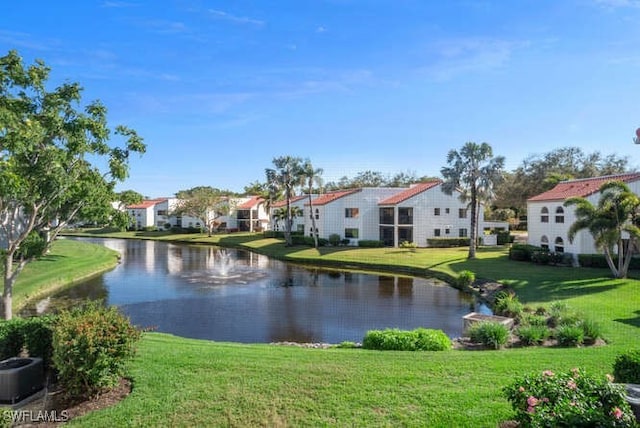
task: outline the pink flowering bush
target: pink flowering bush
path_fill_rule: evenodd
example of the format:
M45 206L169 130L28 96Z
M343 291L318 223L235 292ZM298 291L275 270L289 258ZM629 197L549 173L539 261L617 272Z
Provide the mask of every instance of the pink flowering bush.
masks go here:
M557 373L547 370L539 374L530 374L517 379L502 390L516 412L515 420L523 427L636 427L633 413L625 399L624 386L612 384L610 376L601 378L592 376L579 369L573 369L566 373Z

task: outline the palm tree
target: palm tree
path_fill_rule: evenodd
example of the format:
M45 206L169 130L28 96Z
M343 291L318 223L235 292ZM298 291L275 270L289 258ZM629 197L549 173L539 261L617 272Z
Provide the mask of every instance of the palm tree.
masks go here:
M312 233L314 240L314 245L317 250L318 247L318 234L313 209L312 196L314 183L321 187L322 185L322 181L321 176L324 170L320 168L314 168L310 161L306 159L302 166L301 176L303 184L303 186L307 186L306 192L307 191L310 209L310 216L312 223L313 232Z
M478 203L492 194L495 186L502 178L505 158L503 156L493 157L493 152L491 146L484 142L480 144L473 142L467 142L460 151L454 150L449 151L447 158L448 167L443 167L440 172L445 179L441 189L450 196L455 191L460 191L460 201L469 203L471 209L470 242L468 258L472 259L476 257L478 210Z
M575 206L575 213L577 220L571 226L568 232L569 241L572 242L579 231L585 229L593 236L596 247L603 250L608 265L615 278L626 278L631 260L634 246L640 236L640 198L630 190L626 184L620 181L611 181L602 185L599 190L601 196L596 207L588 199L581 197L568 198L563 205L568 206ZM617 266L613 258L614 247L617 247ZM626 234L629 238L625 239Z
M285 221L285 239L287 247L292 245L291 234L292 219L291 204L291 199L294 195L295 187L300 181L302 158L289 156L283 156L273 159L273 163L276 169L266 169L267 182L276 189L283 191L286 202L286 211L287 213Z

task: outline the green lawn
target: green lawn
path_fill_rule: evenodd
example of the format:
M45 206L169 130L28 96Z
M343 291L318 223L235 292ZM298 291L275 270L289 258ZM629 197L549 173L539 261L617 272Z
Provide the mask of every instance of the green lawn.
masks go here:
M49 254L26 266L23 272L19 275L13 291L13 305L15 314L30 299L36 298L60 288L68 286L110 269L117 265L119 253L104 247L76 241L61 239L55 241ZM0 286L4 287L4 281L0 277Z
M369 265L376 269L408 268L415 272L426 269L451 278L465 268L474 271L479 277L496 279L513 286L522 301L534 306L562 300L600 321L610 343L605 346L585 348L527 348L496 351L388 352L342 349L317 350L261 345L246 345L184 339L156 333L145 333L138 354L131 367L134 389L132 395L112 408L73 421L80 426L438 426L495 427L512 413L500 389L522 373L550 369L556 371L582 367L596 374L610 373L616 355L626 349L640 346L640 283L637 279L611 280L608 270L549 267L509 261L504 249L482 249L477 260L466 261L466 249L419 249L415 252L399 249L285 248L280 241L247 234L209 237L198 235L164 235L159 238L247 247L262 253L303 263L343 263L360 268Z

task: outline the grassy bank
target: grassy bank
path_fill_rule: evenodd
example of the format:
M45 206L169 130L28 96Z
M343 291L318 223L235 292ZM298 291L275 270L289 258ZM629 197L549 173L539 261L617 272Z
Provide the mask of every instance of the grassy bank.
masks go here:
M104 247L76 241L62 239L54 242L50 253L36 261L29 264L20 275L14 287L13 294L14 313L18 312L30 299L35 299L58 289L68 286L115 267L118 261L119 253ZM0 287L5 285L0 277Z
M479 277L490 278L512 285L522 301L534 306L562 300L598 320L609 342L607 346L578 348L526 348L498 351L388 352L342 349L321 350L271 346L219 343L186 339L155 333L145 333L132 368L134 390L131 396L112 408L89 415L74 422L81 426L440 426L494 427L512 413L500 390L518 375L548 369L559 371L581 366L596 374L610 373L617 353L638 345L640 329L640 283L637 279L615 280L610 278L608 270L549 267L508 260L505 249L481 249L476 260L466 261L466 249L419 249L415 252L391 248L373 249L284 247L280 241L249 234L211 237L196 235L147 235L141 237L193 243L239 246L283 259L304 263L345 263L351 266L431 272L454 277L462 270L473 270Z

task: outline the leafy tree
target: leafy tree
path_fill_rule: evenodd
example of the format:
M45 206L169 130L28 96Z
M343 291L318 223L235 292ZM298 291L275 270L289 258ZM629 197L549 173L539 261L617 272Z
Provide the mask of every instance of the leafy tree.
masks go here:
M61 230L81 212L89 207L106 206L114 199L113 190L116 182L124 180L128 174L128 160L131 153L144 153L146 147L135 131L124 126L117 126L114 133L124 140L123 144L113 147L107 144L112 132L106 121L107 109L98 100L80 107L82 89L78 83L65 83L51 91L46 88L50 70L41 59L26 67L16 50L0 58L0 240L3 244L4 278L3 302L5 319L12 319L12 291L17 277L27 264L45 252ZM106 159L104 171L91 163L89 159Z
M312 223L314 243L315 248L318 248L318 233L313 210L313 199L312 197L314 184L322 187L322 181L321 176L324 171L320 168L314 168L309 159L306 159L302 165L301 170L302 185L307 186L305 190L307 192L310 209L310 216Z
M504 165L504 156L494 157L491 146L487 143L478 144L474 142L467 142L459 151L455 150L449 151L447 158L448 167L444 167L440 170L444 180L442 188L445 193L451 195L455 191L460 191L460 198L462 202L469 202L471 209L471 220L470 243L468 258L475 258L476 253L478 208L480 201L489 199L496 184L500 181Z
M295 193L295 187L299 184L302 171L302 159L298 157L286 156L282 156L273 159L274 169L269 168L265 170L268 185L271 188L277 189L283 193L286 202L285 235L286 246L292 246L291 232L292 222L291 200Z
M628 165L628 158L614 155L604 156L598 152L588 154L578 147L563 147L541 155L533 155L525 159L515 171L505 175L505 180L497 187L495 205L502 208L511 208L518 212L526 212L526 201L531 197L551 189L560 181L570 179L588 178L597 176L617 174L626 172Z
M276 225L276 231L280 222L284 222L287 218L287 211L286 207L277 209L273 211L273 219ZM290 210L291 212L291 216L292 220L303 215L303 210L296 206L291 206Z
M133 220L130 214L126 209L127 206L140 203L144 200L143 195L133 190L126 190L116 194L116 199L117 207L110 209L108 215L108 221L111 226L116 227L121 230L125 230L132 225Z
M200 186L177 192L176 196L179 200L172 214L189 216L200 220L202 224L206 225L208 236L212 235L219 223L217 221L220 217L228 214L232 208L232 203L227 193L215 188L208 186Z
M612 273L615 278L626 278L633 253L633 249L640 236L640 198L630 190L625 183L618 181L611 181L602 185L599 190L601 196L596 207L587 198L575 197L567 199L564 206L575 206L575 212L577 219L571 226L568 232L568 237L571 243L579 231L585 229L593 236L596 246L604 251L606 261ZM617 266L613 259L614 247L617 247ZM624 239L627 234L629 239Z

